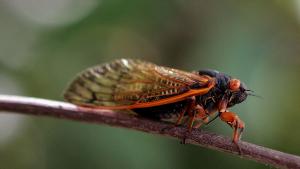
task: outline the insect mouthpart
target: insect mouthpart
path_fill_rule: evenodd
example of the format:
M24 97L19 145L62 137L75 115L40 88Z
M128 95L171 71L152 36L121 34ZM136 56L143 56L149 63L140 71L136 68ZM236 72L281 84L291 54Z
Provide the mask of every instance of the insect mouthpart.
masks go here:
M246 92L238 91L234 91L236 92L232 92L230 97L228 105L231 107L232 106L236 104L238 104L244 101L244 99L245 101L248 95Z
M264 98L262 96L255 94L253 90L248 89L246 90L245 90L247 94L247 95L252 96L259 98Z

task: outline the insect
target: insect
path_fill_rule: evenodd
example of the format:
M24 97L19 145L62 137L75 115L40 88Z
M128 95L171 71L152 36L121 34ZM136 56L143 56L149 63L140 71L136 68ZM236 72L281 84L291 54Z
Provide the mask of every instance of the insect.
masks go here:
M233 128L233 142L237 144L245 126L243 121L234 113L227 109L243 101L251 94L243 82L230 76L215 70L203 70L192 72L188 72L176 69L161 66L145 61L130 59L120 59L112 62L100 65L87 69L78 75L70 84L64 94L64 97L67 101L80 106L102 109L111 109L115 110L128 109L143 117L158 120L171 122L177 125L183 124L187 126L190 132L193 128L198 128L204 124L207 124L218 117ZM210 120L215 114L215 118Z

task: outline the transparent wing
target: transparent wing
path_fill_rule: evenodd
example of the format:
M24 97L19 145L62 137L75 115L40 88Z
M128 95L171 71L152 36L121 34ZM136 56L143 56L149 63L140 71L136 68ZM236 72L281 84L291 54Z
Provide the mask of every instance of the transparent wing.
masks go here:
M207 76L200 76L193 73L156 65L151 63L138 60L126 59L121 59L113 62L93 67L86 70L79 74L64 93L64 98L68 101L75 104L85 106L108 108L133 108L148 107L178 101L178 98L183 99L189 96L208 92L212 86L211 83L211 78ZM194 94L190 92L194 90Z

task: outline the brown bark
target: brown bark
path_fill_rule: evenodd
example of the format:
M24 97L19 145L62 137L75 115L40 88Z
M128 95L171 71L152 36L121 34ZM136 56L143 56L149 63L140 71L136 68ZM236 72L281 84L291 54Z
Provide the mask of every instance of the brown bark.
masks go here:
M173 125L165 123L146 119L130 115L126 113L112 111L110 110L99 110L84 108L79 108L74 105L67 103L35 98L15 96L0 95L0 111L6 111L29 115L44 116L48 116L57 118L74 120L79 121L83 121L89 123L93 123L104 124L112 126L132 129L154 134L157 134L180 139L186 136L186 143L217 150L239 156L243 158L252 160L278 168L300 168L300 157L298 156L285 153L260 146L242 141L238 142L242 153L239 155L239 150L235 144L233 144L230 138L200 130L194 130L190 133L187 134L185 127L173 127Z

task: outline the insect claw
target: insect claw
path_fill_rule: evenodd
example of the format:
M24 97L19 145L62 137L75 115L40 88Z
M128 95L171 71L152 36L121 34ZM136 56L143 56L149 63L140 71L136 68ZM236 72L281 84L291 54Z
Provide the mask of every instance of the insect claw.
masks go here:
M188 144L186 143L187 135L189 133L191 132L186 132L185 133L181 141L180 140L180 144Z
M238 142L235 142L233 139L233 142L236 146L238 150L238 155L242 155L242 150Z
M180 142L180 144L186 144L186 137L182 138L182 140Z

